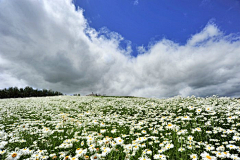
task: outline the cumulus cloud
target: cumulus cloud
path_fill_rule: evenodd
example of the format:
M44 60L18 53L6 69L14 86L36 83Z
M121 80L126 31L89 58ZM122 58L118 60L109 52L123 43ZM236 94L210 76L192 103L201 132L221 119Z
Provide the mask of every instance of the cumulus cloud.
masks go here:
M164 39L147 47L138 47L140 54L136 57L131 57L131 43L129 42L126 48L121 48L120 43L125 39L120 35L104 28L99 32L89 26L85 18L81 9L75 10L75 7L70 0L63 0L58 2L46 0L39 1L27 0L1 0L0 5L0 75L1 87L30 85L36 88L44 88L56 90L65 93L80 93L83 95L93 92L98 93L104 93L108 95L127 95L151 97L169 97L178 95L187 96L195 95L198 96L209 96L216 94L223 96L240 96L240 60L240 40L238 36L234 35L225 35L220 31L216 25L209 23L201 32L191 36L185 45L180 45L170 40Z

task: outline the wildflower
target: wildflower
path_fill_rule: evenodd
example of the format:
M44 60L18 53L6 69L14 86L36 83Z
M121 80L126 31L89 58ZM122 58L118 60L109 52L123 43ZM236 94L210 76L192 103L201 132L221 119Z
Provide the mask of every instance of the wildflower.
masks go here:
M100 155L104 157L107 155L107 154L111 152L111 149L108 147L101 147L101 150L103 150L102 154Z
M216 160L218 159L214 156L210 156L210 154L208 154L208 153L204 151L205 152L201 153L201 156L203 160Z
M37 153L33 154L32 155L31 157L35 159L40 159L41 155L39 154L35 154Z
M46 156L42 156L41 158L42 160L46 160L50 157Z
M84 145L84 141L82 141L81 144L82 147Z
M229 143L226 147L230 149L230 150L238 148L237 147L237 146L230 144Z
M132 145L130 144L126 144L128 145L124 145L124 147L125 149L130 151L131 149L132 151Z
M189 135L187 139L190 141L192 141L194 137L190 135L190 137Z
M223 152L221 153L225 155L225 157L229 158L230 156L230 155L229 151L225 151L227 152Z
M118 138L116 142L118 145L122 145L124 142L124 140L120 138L119 139Z
M63 152L60 152L60 154L59 158L63 158L67 155ZM38 156L39 156L39 155L38 154Z
M45 127L44 127L42 131L42 134L43 132L44 136L47 136L51 134L52 132L49 128Z
M215 149L218 151L224 151L225 149L226 148L222 145L218 147Z
M151 159L145 156L146 157L140 157L139 160L151 160Z
M47 150L38 150L36 153L41 155L47 152Z
M184 120L190 120L192 119L188 116L185 116L181 119Z
M199 108L197 110L196 108L196 113L199 114L200 114L202 110L203 109Z
M175 126L171 123L170 123L165 127L168 129L173 129L174 127Z
M148 154L152 154L152 151L151 150L147 150L146 154L147 153Z
M96 155L93 155L89 158L92 160L98 160L100 158Z
M26 155L30 154L30 152L28 148L23 148L25 149L21 149L20 152L23 154L21 155Z
M162 147L164 146L164 143L160 143L159 146Z
M114 141L111 141L110 143L114 149L114 147L118 144Z
M138 145L137 145L133 147L133 150L136 151L139 149Z
M142 130L141 133L143 134L147 134L147 131L146 130Z
M198 158L197 154L191 154L190 157L192 160L197 160Z
M205 149L208 151L214 150L215 148L215 147L208 145L207 145Z
M155 159L160 159L160 154L156 154L152 157Z
M17 152L12 152L8 155L7 160L16 160L20 158L21 156L21 154Z
M192 149L193 148L191 144L190 143L187 147L188 149Z
M225 156L224 154L220 152L216 152L215 155L216 153L216 157L221 158L221 159L226 157Z
M105 127L105 123L101 122L100 125L101 127Z
M115 129L111 130L111 134L112 132L113 134L117 132L116 131L118 130Z
M180 147L178 150L180 152L186 151L185 150L185 148Z
M165 147L165 149L170 149L174 147L174 145L172 144L167 144Z
M106 131L106 129L102 129L101 128L100 133L105 133Z
M146 147L146 145L147 144L143 143L141 145L142 148Z
M181 130L176 133L179 135L181 135L187 133L187 130L183 129L185 130Z
M57 157L55 153L49 155L53 159L55 158L56 160ZM56 156L56 157L55 156Z
M5 146L6 145L9 143L6 141L1 141L0 144L0 149L3 149Z
M93 120L93 124L96 125L98 124L98 121L97 120Z
M87 140L88 145L89 144L94 142L94 138L93 137L89 137Z
M85 154L87 153L87 149L82 150L84 149L78 149L75 151L77 155L75 156L80 157L81 157Z
M166 158L166 156L162 154L155 154L154 157L154 159L158 159L165 160Z
M165 149L162 149L158 150L158 153L162 153L166 150Z
M202 131L201 128L197 127L196 129L195 127L195 131L199 131L198 132Z
M211 107L207 107L206 106L205 111L209 112L213 110L213 108Z
M231 139L238 141L240 141L240 137L238 136L233 136L233 138Z
M189 110L193 110L195 108L193 106L189 106L188 108Z
M142 153L142 155L146 155L147 154L145 149Z
M226 133L228 134L236 132L236 131L231 129L227 129Z
M154 134L158 134L158 130L153 130L152 134L153 133Z
M0 155L4 155L2 154L6 153L6 150L0 150Z
M236 143L236 141L229 141L229 143Z
M233 160L240 160L240 156L239 158L237 155L232 155L229 157Z

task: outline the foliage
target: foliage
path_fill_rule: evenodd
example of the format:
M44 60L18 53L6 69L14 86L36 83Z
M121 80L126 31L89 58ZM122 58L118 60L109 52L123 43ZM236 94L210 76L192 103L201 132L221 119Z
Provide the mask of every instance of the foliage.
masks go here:
M0 159L25 159L29 160L44 159L65 159L76 160L93 159L122 160L144 160L159 159L163 160L167 159L171 160L202 159L239 159L240 147L240 101L236 99L215 97L203 98L190 97L186 98L177 97L165 99L95 97L89 97L59 96L55 97L12 99L4 99L0 100L0 155Z
M0 91L0 98L17 98L22 97L20 98L27 97L40 97L49 96L64 95L61 92L44 89L43 90L35 89L31 88L33 87L26 86L24 89L22 88L13 87L5 88L1 90Z

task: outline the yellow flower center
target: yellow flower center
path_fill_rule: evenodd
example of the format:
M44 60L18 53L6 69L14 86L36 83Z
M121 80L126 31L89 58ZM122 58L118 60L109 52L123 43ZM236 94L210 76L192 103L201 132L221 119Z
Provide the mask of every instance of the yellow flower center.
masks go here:
M56 159L58 157L56 155L52 157L52 159Z
M206 158L208 159L212 159L211 156L207 155Z
M17 156L17 153L13 153L12 156L13 158Z

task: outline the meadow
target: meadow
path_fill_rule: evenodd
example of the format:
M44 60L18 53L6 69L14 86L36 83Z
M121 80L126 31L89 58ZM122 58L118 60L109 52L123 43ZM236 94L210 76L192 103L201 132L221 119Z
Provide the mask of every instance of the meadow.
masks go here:
M240 100L226 97L219 97L215 96L206 98L190 97L184 98L180 97L176 97L165 99L141 98L92 97L57 96L57 97L24 98L14 99L0 99L0 159L14 160L18 159L37 160L57 159L68 160L83 160L87 159L96 160L102 159L113 160L152 160L157 159L166 160L194 160L201 159L205 160L226 159L235 159L240 160Z

